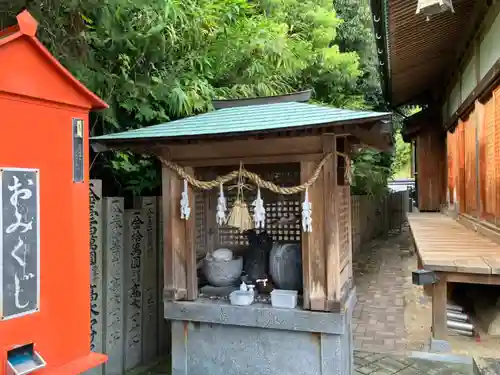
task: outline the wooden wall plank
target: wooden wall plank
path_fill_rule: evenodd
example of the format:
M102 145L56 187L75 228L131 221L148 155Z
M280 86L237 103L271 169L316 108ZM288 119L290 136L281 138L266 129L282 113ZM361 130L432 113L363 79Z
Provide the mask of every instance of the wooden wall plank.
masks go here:
M183 145L171 145L165 148L162 154L165 158L179 162L191 166L199 166L201 161L211 159L217 160L223 163L223 159L233 159L228 161L231 164L237 164L242 160L246 158L259 158L261 162L266 162L265 158L274 156L279 157L294 155L315 154L321 153L321 138L318 136L304 136L300 137L296 137L265 139L234 140L230 142L224 141L204 142L206 143ZM212 162L207 165L217 165Z
M441 205L445 203L446 191L446 145L445 138L437 131L433 130L429 130L418 134L416 142L417 171L418 187L418 203L420 211L440 211Z
M312 232L303 234L302 246L304 277L304 305L311 310L323 311L326 307L326 263L324 247L325 236L324 231L324 208L323 210L324 189L323 174L320 174L317 180L308 190L309 198L312 205L312 222L313 228ZM306 161L301 163L301 181L303 182L309 179L312 175L317 165L317 162Z
M180 217L180 204L182 189L181 182L176 173L172 171L167 167L163 165L162 170L162 196L164 231L164 270L165 284L164 291L165 298L176 300L183 300L187 298L187 285L186 262L184 251L186 244L186 234L185 223Z
M335 135L324 135L322 138L324 154L331 153L335 154L326 163L323 168L323 191L324 199L323 203L324 211L324 243L326 263L326 309L331 310L340 297L340 268L339 245L338 207L337 192L337 183L338 157L336 154L336 139Z

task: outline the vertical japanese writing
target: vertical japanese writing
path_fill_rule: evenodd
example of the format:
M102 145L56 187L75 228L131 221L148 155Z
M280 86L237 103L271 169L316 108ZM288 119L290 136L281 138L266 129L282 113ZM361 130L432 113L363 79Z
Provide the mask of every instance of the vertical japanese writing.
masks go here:
M126 337L126 345L125 349L126 353L125 368L127 370L137 366L142 361L142 306L143 302L142 287L142 265L145 241L144 222L141 211L126 211L127 234L126 239L126 256L127 256L125 281L126 283L126 327L125 331Z
M124 355L123 346L124 338L123 331L124 323L123 319L124 313L123 298L122 298L124 290L123 281L123 269L124 265L123 260L124 230L124 203L123 198L114 198L104 198L104 218L103 229L107 232L104 236L105 242L103 249L105 265L105 288L106 296L103 302L105 309L105 329L106 333L105 342L105 352L109 358L105 366L107 373L121 373L123 368L123 361Z
M164 227L163 206L162 201L163 197L159 197L158 202L158 225L159 229L158 234L158 250L157 254L158 262L157 260L158 268L158 324L159 337L158 344L158 351L161 353L165 353L168 348L168 338L170 333L168 324L164 317L164 298L163 294L164 290Z
M142 206L145 223L145 252L143 262L143 318L142 330L144 337L153 337L158 335L158 294L157 245L157 197L142 197ZM158 340L144 340L142 344L143 346L143 361L148 361L152 360L156 357L158 350Z
M2 209L1 224L1 243L0 248L2 252L1 281L1 318L6 318L37 311L39 304L39 277L38 273L39 249L39 236L38 187L38 171L30 169L7 169L0 169L1 179L1 203Z
M91 302L90 313L91 350L99 352L103 351L103 345L102 336L103 332L102 289L103 278L102 263L102 182L99 180L91 180L89 184L90 214L90 265L91 273L90 298Z

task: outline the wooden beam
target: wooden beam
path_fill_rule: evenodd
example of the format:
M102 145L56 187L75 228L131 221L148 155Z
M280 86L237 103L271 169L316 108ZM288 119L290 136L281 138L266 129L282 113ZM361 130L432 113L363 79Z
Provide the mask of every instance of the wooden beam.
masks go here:
M448 282L461 283L473 284L492 285L500 285L500 274L481 274L459 273L447 273L446 277Z
M181 161L192 164L192 162L209 159L229 159L240 160L244 158L260 158L261 161L266 157L273 157L277 155L286 156L310 154L316 154L321 153L321 138L318 136L305 136L301 137L280 138L268 139L255 139L227 141L220 141L206 142L195 144L165 146L162 155L166 159L174 161Z
M333 310L340 298L340 271L339 240L338 213L338 203L336 198L337 192L337 179L338 157L336 156L336 139L335 135L323 135L322 140L324 154L333 153L334 157L330 158L323 167L323 185L324 229L324 246L326 253L326 296L327 310Z
M320 153L316 153L314 154L304 154L282 155L257 156L253 157L227 158L213 158L197 160L179 160L175 163L182 165L188 165L194 167L203 167L226 166L232 166L230 165L238 166L241 161L246 165L291 163L299 163L302 161L316 161L321 158L322 154Z
M181 182L175 173L165 166L162 166L162 200L164 229L164 272L165 278L164 293L164 297L169 300L182 300L188 298L187 287L186 260L184 255L186 244L186 233L185 224L180 218L180 203L182 189Z
M324 177L322 173L308 191L309 199L312 205L312 232L303 233L302 242L302 258L304 293L303 291L304 304L304 308L323 312L326 308L326 271L325 267L326 263L324 247L324 200ZM317 162L305 161L301 163L301 182L307 181L312 175L317 165Z
M432 296L432 333L434 338L438 340L446 340L447 336L447 318L446 314L447 296L447 283L446 274L439 273L439 281L433 285Z

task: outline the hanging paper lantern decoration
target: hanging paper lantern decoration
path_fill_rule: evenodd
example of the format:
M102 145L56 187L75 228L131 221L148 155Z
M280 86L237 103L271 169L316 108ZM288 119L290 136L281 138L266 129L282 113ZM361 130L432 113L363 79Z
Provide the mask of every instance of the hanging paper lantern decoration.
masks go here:
M180 206L181 204L181 219L186 220L188 220L190 216L191 210L189 206L188 187L188 183L186 179L184 179L184 189L181 195Z
M226 219L227 201L224 195L223 186L222 182L221 184L220 182L220 188L217 206L216 217L216 221L218 225L222 225L226 223Z
M450 11L454 13L454 9L453 7L452 0L418 0L416 14L422 14L428 17L438 14L443 12Z
M265 226L265 219L266 213L263 200L262 200L261 196L260 187L258 187L256 199L253 201L252 205L254 208L254 212L253 216L255 227L255 228L259 228L263 229Z
M312 218L311 216L312 212L312 205L310 201L309 200L308 194L308 190L306 187L304 198L304 200L302 204L302 224L303 232L312 232Z

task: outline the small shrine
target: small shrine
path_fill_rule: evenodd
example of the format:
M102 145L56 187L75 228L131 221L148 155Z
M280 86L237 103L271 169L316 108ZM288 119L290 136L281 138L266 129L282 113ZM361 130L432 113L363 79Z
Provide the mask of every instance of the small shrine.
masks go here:
M390 113L343 110L304 102L304 93L279 97L224 101L213 104L220 109L196 116L132 131L95 137L91 142L96 151L125 150L154 155L161 161L162 172L165 272L164 299L164 317L172 323L172 369L175 374L229 373L234 374L299 374L352 373L352 348L351 318L356 299L352 276L352 251L350 213L351 154L361 145L382 149L391 146Z

